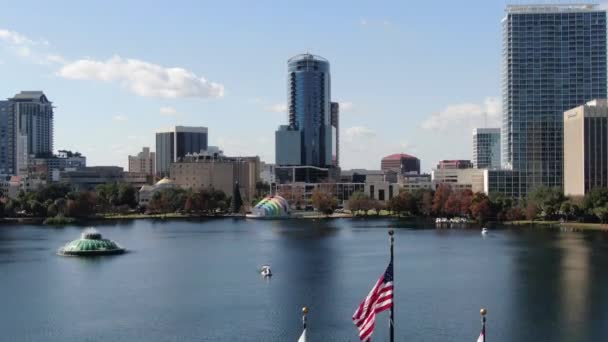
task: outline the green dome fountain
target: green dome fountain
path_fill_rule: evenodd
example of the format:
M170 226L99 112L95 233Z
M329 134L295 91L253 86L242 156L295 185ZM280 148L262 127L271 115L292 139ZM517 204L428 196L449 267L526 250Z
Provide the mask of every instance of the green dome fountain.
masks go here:
M71 256L89 256L106 255L121 254L125 252L125 249L112 240L103 239L101 234L93 228L88 228L81 234L81 238L70 242L59 250L59 254Z

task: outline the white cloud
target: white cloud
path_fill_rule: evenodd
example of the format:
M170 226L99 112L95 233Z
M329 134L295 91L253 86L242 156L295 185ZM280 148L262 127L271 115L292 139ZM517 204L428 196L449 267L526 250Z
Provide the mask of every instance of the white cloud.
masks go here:
M498 124L501 111L501 105L498 97L487 97L481 104L477 103L465 103L450 105L446 107L441 111L434 114L429 118L422 122L421 127L427 130L443 130L454 125L473 127L480 127L486 124L494 125Z
M363 18L362 16L359 21L359 25L362 26L367 26L371 28L380 27L385 27L387 28L392 25L391 21L386 19L372 18L373 19L367 18Z
M36 45L35 41L17 32L4 29L0 29L0 40L2 40L11 44L16 45Z
M287 105L284 103L279 103L273 105L268 108L271 111L275 113L287 113Z
M65 60L61 56L54 54L46 54L45 52L49 50L50 43L45 39L37 40L32 39L20 33L13 31L4 29L0 29L0 43L9 51L17 56L31 61L38 64L61 63L65 63Z
M221 98L224 93L224 87L220 84L210 82L188 70L177 67L168 68L155 64L135 59L124 59L119 56L114 56L106 61L101 61L89 59L81 59L65 65L58 71L58 75L67 79L84 80L93 80L107 82L117 82L123 84L136 94L144 97L177 98L195 97L206 98Z
M376 135L375 131L372 130L367 127L363 126L354 126L346 129L344 135L344 142L348 142L360 139L372 138Z
M67 64L67 62L63 57L59 55L50 54L46 56L46 60L51 63L60 64Z
M178 114L176 109L174 107L168 106L164 106L160 108L160 114L166 116L174 116Z
M353 108L354 107L352 102L340 102L339 104L339 108L340 112L344 112L352 110Z
M128 118L126 116L120 115L115 115L112 119L113 121L118 122L123 122L128 121Z

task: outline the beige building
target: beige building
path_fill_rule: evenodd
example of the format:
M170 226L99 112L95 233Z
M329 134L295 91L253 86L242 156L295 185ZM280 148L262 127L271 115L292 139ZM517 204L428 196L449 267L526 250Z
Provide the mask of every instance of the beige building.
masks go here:
M218 159L199 159L172 163L170 167L170 178L174 181L175 185L183 188L192 189L212 188L223 191L228 196L232 196L235 182L239 183L241 196L245 204L249 204L255 195L255 189L256 183L259 177L259 159L253 158L222 158Z
M440 184L448 184L453 190L462 190L471 189L474 193L481 192L487 192L486 188L487 170L483 169L478 169L468 168L464 169L450 168L445 168L439 169L432 170L432 180L436 187Z
M128 156L128 169L130 173L141 173L154 176L156 171L155 164L155 153L150 151L150 147L143 147L143 150L136 155L138 156Z
M597 99L575 108L564 112L564 191L566 195L582 196L595 187L608 187L608 104L606 99Z
M434 190L435 188L432 178L430 174L420 174L422 175L414 174L408 174L404 175L399 175L398 182L400 189L406 192L412 192L423 189Z

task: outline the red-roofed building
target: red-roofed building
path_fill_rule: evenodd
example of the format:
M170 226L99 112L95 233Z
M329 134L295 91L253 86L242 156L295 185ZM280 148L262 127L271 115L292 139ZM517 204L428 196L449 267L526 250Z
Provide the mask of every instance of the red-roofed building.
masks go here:
M409 174L413 173L420 174L420 160L414 156L408 154L402 153L397 153L399 154L394 154L384 157L381 162L381 170L386 172L390 170L395 171L401 174Z

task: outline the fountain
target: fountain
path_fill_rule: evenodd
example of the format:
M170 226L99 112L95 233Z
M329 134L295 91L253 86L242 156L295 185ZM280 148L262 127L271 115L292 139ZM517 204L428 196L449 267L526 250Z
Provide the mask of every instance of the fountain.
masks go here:
M124 253L126 250L115 242L108 239L103 239L101 234L95 228L86 228L81 235L81 238L70 242L58 250L60 255L71 256L88 256L111 255Z

